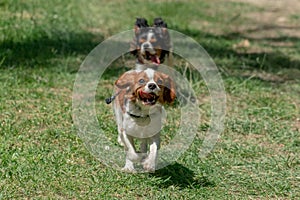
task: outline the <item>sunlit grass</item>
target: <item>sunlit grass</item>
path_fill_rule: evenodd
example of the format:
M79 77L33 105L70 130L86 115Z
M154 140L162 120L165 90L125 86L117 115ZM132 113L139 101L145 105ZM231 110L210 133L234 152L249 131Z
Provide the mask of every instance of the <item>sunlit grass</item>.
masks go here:
M285 36L275 40L288 45L284 47L276 46L268 37L257 40L250 40L250 48L236 49L232 47L245 39L243 33L236 33L237 26L253 22L242 13L260 12L264 9L244 3L235 3L215 1L164 2L112 1L39 1L5 0L0 3L0 175L0 199L48 198L61 199L238 199L300 199L299 186L299 131L300 95L299 72L299 38ZM186 61L175 56L175 66L178 72L185 74L197 96L201 117L197 135L189 149L177 162L153 174L128 174L119 172L93 157L85 147L83 142L78 136L72 120L72 92L77 70L88 53L103 40L112 35L132 28L136 17L145 16L150 21L157 16L162 16L167 22L170 28L188 35L201 44L215 61L222 75L227 96L227 106L225 124L225 129L213 151L204 159L199 158L203 136L210 127L211 98L204 80L196 71L186 67ZM96 108L100 126L105 131L105 135L117 146L117 134L111 106L104 103L104 99L112 93L113 83L121 73L131 68L133 56L125 56L126 60L114 62L99 81L96 98ZM179 103L168 109L170 119L162 133L163 145L166 145L178 128ZM297 14L290 19L297 20Z

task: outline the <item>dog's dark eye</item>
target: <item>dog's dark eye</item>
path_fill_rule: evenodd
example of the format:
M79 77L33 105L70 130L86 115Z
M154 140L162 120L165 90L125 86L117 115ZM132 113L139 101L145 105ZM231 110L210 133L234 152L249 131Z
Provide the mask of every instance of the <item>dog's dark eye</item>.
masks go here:
M138 82L141 84L144 84L145 82L145 80L144 79L140 79Z
M163 81L160 79L158 79L157 82L157 84L161 85L162 83L163 85Z
M138 41L141 43L147 42L146 41L146 39L142 38Z
M151 43L153 43L157 41L155 37L152 37L150 40Z

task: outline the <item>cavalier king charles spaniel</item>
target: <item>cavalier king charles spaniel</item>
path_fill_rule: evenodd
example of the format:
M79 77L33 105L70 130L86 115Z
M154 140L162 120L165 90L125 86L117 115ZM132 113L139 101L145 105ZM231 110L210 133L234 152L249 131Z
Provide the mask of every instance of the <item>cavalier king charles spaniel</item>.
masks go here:
M175 100L176 96L173 80L168 75L150 68L148 68L143 70L137 69L125 72L115 83L115 90L116 92L114 104L113 106L118 127L118 142L125 148L126 154L126 162L123 171L135 172L134 163L141 163L145 171L153 172L156 168L158 151L160 147L160 131L162 127L163 120L165 119L166 114L163 106L166 104L170 104ZM136 139L140 140L140 147L139 151L135 148L134 141Z
M171 45L169 33L167 29L167 24L160 18L155 18L153 26L149 26L147 20L144 18L137 18L135 24L134 29L135 35L133 40L130 45L130 52L137 57L136 68L144 69L148 67L152 67L156 70L158 65L164 62L166 56L170 56Z

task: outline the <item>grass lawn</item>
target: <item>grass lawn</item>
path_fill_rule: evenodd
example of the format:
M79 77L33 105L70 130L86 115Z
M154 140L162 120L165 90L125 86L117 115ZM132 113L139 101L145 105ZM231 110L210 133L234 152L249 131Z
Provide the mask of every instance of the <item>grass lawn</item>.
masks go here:
M246 0L178 1L114 1L74 1L1 0L0 5L0 174L0 199L253 199L300 199L300 191L300 37L299 33L300 3L292 0L284 1L286 6L281 6L280 2ZM222 76L226 92L227 102L225 129L213 151L205 158L198 158L202 142L201 135L206 132L210 124L210 95L203 80L199 77L190 80L199 99L202 119L196 137L188 150L174 163L152 174L127 174L106 166L90 154L77 132L72 120L72 90L78 69L88 53L102 41L115 34L131 29L138 16L146 17L150 21L157 16L163 17L168 24L169 28L190 36L205 48L208 53L214 60ZM113 63L109 71L102 77L96 97L99 121L106 135L116 144L117 133L111 110L103 101L119 74L131 67L134 57L126 56L126 61L119 60ZM184 68L184 62L175 56L175 61L178 71ZM177 127L170 123L167 130L173 130Z

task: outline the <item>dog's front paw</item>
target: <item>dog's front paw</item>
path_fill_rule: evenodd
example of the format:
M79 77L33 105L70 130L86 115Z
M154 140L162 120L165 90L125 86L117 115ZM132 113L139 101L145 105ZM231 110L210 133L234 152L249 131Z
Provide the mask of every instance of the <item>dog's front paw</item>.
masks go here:
M120 146L124 146L124 142L122 140L120 136L119 135L117 140L120 145Z
M155 172L155 162L151 161L153 160L147 159L142 163L143 165L143 169L148 172Z
M136 171L133 165L134 164L129 161L127 161L125 165L125 166L120 170L124 172L135 173Z
M136 170L135 169L130 167L124 166L121 170L121 171L129 173L136 173Z
M127 158L126 159L125 165L122 169L123 172L135 173L136 171L134 167L134 163L130 160Z

